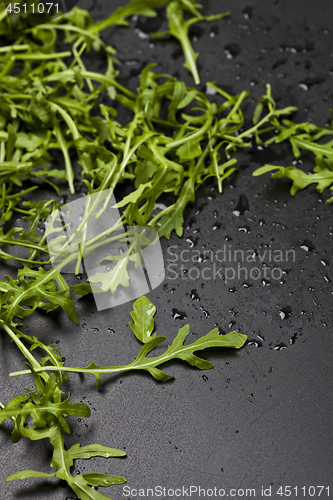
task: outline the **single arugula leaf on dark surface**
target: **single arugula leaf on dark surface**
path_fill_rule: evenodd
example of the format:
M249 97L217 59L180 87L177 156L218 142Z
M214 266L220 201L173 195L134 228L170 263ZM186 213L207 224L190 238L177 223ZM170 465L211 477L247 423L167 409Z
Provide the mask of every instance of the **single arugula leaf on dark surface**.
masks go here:
M133 311L130 313L134 321L130 321L130 326L132 330L135 335L142 343L146 343L155 338L156 333L153 334L154 326L154 317L156 310L156 306L150 302L148 298L143 296L136 300L133 305Z

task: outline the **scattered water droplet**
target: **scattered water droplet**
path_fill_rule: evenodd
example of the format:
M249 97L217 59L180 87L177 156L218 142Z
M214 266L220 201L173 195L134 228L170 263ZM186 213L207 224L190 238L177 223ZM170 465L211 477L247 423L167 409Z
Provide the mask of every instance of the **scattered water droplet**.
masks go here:
M205 207L207 204L208 203L202 203L198 208L196 211L196 213L197 215L202 212L202 211Z
M244 289L245 288L251 288L252 286L252 284L249 284L245 282L243 284Z
M281 343L277 345L274 348L274 350L282 350L287 348L287 346L283 343Z
M195 242L189 237L187 237L186 240L187 244L188 242L191 249L192 248L195 246Z
M108 333L113 334L116 332L110 327L107 328Z
M300 83L298 86L305 91L308 91L309 89L308 85L307 85L304 83Z
M188 318L187 317L186 313L182 312L175 308L173 308L172 311L173 315L173 319L177 319L182 320L186 318Z
M262 343L259 341L255 340L251 340L247 342L247 345L252 345L256 347L262 347Z
M246 213L244 212L249 210L249 202L247 196L243 195L240 195L238 203L233 213L236 216L244 215L242 214Z
M144 33L141 29L137 28L135 28L134 32L138 35L140 39L149 39L150 37L151 36L147 33Z
M315 250L315 246L308 240L304 240L300 248L308 252L309 251L313 251Z
M206 382L208 381L208 377L206 375L202 375L203 380Z
M244 18L248 21L251 18L253 14L253 8L250 6L248 6L244 8L243 13Z
M206 90L205 91L206 95L211 96L213 96L217 94L217 90L209 86L206 86Z
M241 232L244 232L246 234L250 233L250 228L247 226L243 226L245 227L240 227L237 229Z
M297 333L296 333L290 338L289 342L291 345L295 343L297 338Z
M134 59L132 60L127 60L125 61L125 65L129 66L133 66L138 64L139 62L138 60Z
M194 290L191 290L191 294L190 296L192 300L200 301L200 297L199 297L196 289L192 289Z
M280 318L283 320L288 318L291 315L292 311L290 307L291 306L287 306L285 307L279 311Z
M201 306L200 308L204 314L207 319L210 315L208 311L206 310Z

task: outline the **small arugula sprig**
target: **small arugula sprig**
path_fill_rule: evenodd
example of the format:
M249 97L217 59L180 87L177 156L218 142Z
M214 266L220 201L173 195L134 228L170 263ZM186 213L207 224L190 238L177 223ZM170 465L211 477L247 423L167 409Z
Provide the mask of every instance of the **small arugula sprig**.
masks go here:
M220 334L218 328L215 328L206 335L187 345L183 345L190 332L190 326L186 325L180 329L171 346L169 346L163 354L155 357L146 357L155 347L165 341L166 337L156 337L156 333L153 333L154 327L154 322L153 317L157 308L145 297L140 297L134 304L134 308L131 314L134 322L130 322L131 328L137 339L145 345L141 349L136 359L131 363L127 365L117 366L108 366L102 367L91 363L87 368L59 366L55 366L44 364L43 367L35 368L36 373L47 371L52 371L70 373L82 373L91 374L95 376L97 380L97 389L101 381L101 374L109 374L140 370L148 371L155 379L165 381L174 377L165 373L156 367L174 359L180 359L200 369L209 369L213 368L213 364L206 360L197 357L193 352L213 347L232 348L239 348L243 346L247 338L246 335L233 331L225 335ZM11 372L10 376L24 375L30 373L29 369L17 372Z
M200 85L200 78L196 62L199 54L195 52L190 41L189 30L192 25L198 22L205 21L213 21L224 18L230 15L230 12L228 12L207 16L203 16L198 9L203 7L202 5L195 2L195 0L174 0L167 4L166 15L168 20L169 30L159 33L151 33L155 37L162 37L166 35L171 35L180 42L185 58L184 67L190 71L196 85ZM189 13L193 16L188 19L185 19L184 13Z
M166 381L173 378L156 367L174 359L180 359L201 370L214 368L212 363L196 356L193 352L213 347L232 348L240 349L247 340L247 336L234 331L226 335L220 335L217 328L192 343L184 345L190 326L186 325L180 329L175 339L162 355L154 357L146 357L155 347L165 341L165 337L156 337L154 330L154 317L156 308L147 297L141 297L133 305L131 328L137 339L144 344L136 360L129 365L113 367L99 367L92 362L87 368L65 367L59 361L60 354L58 351L55 359L53 346L45 346L37 340L28 352L17 334L15 341L28 361L29 370L11 373L10 376L32 374L36 385L33 390L26 389L26 394L16 397L0 410L0 424L10 418L14 423L11 440L16 443L23 437L33 440L49 439L54 451L51 460L51 468L57 468L56 472L50 473L28 470L17 472L7 477L6 481L35 477L49 478L54 476L66 482L81 500L100 500L108 498L92 488L92 486L106 486L125 483L125 479L120 476L96 473L88 473L72 476L71 469L75 459L87 459L97 456L108 458L127 456L123 451L95 444L81 447L79 442L66 451L64 435L71 431L66 420L68 416L90 417L89 407L82 403L69 403L69 396L64 401L61 385L64 380L69 380L62 374L71 372L93 374L96 378L98 387L101 381L101 374L119 373L134 370L146 370L157 380ZM53 353L45 357L39 362L30 352L38 347ZM32 417L32 424L28 425L28 417ZM4 325L6 332L9 328Z
M76 459L87 459L98 456L106 458L127 456L124 451L95 444L81 447L79 443L66 450L64 435L71 431L66 420L67 416L89 417L91 413L89 407L83 403L69 403L69 395L66 400L62 400L62 394L55 373L43 377L38 374L30 367L35 383L35 389L27 390L27 394L15 398L0 410L0 424L9 418L13 420L12 440L14 444L24 437L34 441L48 438L53 448L53 453L50 466L57 469L55 473L47 473L31 470L25 470L14 473L6 478L7 482L19 479L24 480L28 478L47 478L56 477L66 482L81 500L103 500L110 499L91 487L101 486L105 487L116 484L123 484L126 480L119 476L92 472L73 476L70 469ZM28 417L32 418L32 424L28 426Z
M314 154L315 158L315 166L312 172L308 173L295 166L283 167L285 166L266 165L256 170L253 175L258 176L271 171L276 171L271 177L278 178L286 177L292 180L291 193L293 196L299 190L301 190L313 184L317 184L317 191L320 193L329 188L333 192L333 138L323 143L323 139L333 135L333 121L331 126L323 128L307 122L301 123L296 123L287 119L278 120L279 116L275 114L271 120L272 124L263 131L257 130L256 138L257 144L266 145L288 141L290 144L296 161L301 159L301 150L307 151ZM261 98L256 108L254 115L253 122L257 124L265 105L269 108L271 114L274 110L275 103L271 96L271 89L268 84L266 95ZM274 131L274 136L262 140L261 135L264 134ZM326 201L333 202L333 196Z

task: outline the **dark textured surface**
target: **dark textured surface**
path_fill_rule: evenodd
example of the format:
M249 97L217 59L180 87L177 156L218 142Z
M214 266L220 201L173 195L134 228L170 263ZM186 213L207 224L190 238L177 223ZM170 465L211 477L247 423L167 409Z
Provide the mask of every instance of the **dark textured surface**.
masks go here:
M162 242L165 260L187 249L186 258L198 251L226 249L257 253L256 267L263 271L258 256L269 250L295 250L295 259L274 263L265 258L268 269L279 267L283 272L281 279L245 279L244 275L227 283L217 277L215 281L202 279L202 269L213 264L208 260L196 265L187 262L177 279L168 271L164 284L148 296L157 307L156 330L171 342L179 327L188 322L191 326L191 339L206 333L217 324L224 333L233 328L248 335L249 343L238 352L212 350L204 355L216 365L212 371L201 372L179 363L167 366L166 371L176 375L175 381L161 384L141 374L104 378L99 391L94 390L94 377L71 376L73 400L86 402L92 409L91 419L71 419L72 433L67 442L98 443L127 450L128 458L121 460L94 459L76 462L79 472L97 471L125 476L131 488L199 486L203 488L257 488L256 498L261 498L261 487L273 486L271 499L281 498L276 493L278 486L330 485L332 490L332 325L333 263L331 258L333 230L332 208L313 187L291 198L289 182L272 180L268 177L252 178L252 172L266 161L288 166L292 159L287 148L253 151L239 155L239 172L227 182L221 196L213 180L198 191L196 203L186 210L184 237ZM231 10L232 18L193 27L195 49L200 52L199 65L202 82L213 80L232 94L247 89L253 91L244 110L250 118L256 99L265 92L265 84L270 82L279 106L298 105L297 120L309 120L323 127L331 119L333 70L332 2L326 1L210 1L205 2L207 12ZM128 326L131 303L98 313L91 298L83 298L76 303L80 324L74 325L62 314L42 315L37 313L28 319L26 329L48 343L56 342L69 365L128 363L135 357L139 347ZM103 37L116 48L121 62L120 79L132 88L136 87L140 70L149 62L156 62L158 72L169 72L192 85L191 77L182 66L182 56L175 40L159 41L144 37L143 33L164 28L166 21L160 20L132 20L130 29L120 28L106 32ZM62 488L57 480L47 482L30 480L23 483L2 483L7 475L24 468L49 471L50 447L23 440L14 446L10 440L10 423L0 429L1 450L1 499L65 500L74 496L67 487ZM22 367L22 358L5 336L1 335L2 402L6 402L21 391L22 379L7 379L8 372ZM89 8L95 18L102 18L121 2L112 2L112 9L101 2L86 1L78 5ZM121 485L102 491L116 499L123 498ZM198 269L201 277L195 281L191 279L193 266ZM312 158L309 154L304 160L305 168L312 169ZM244 208L246 204L245 195L248 203L246 212L238 214L240 197ZM178 320L175 309L187 316ZM304 497L300 489L297 498L310 498L308 492ZM103 64L101 60L96 63L101 71ZM237 262L227 264L237 269Z

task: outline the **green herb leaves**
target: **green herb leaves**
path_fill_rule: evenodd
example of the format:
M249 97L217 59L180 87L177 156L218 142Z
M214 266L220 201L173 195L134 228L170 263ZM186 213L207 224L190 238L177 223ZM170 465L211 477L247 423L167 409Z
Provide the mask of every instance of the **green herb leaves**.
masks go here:
M184 67L190 71L196 85L200 85L200 79L196 61L199 54L195 52L192 46L189 35L189 27L195 23L202 21L212 21L226 17L231 14L229 12L208 16L204 16L197 10L203 6L198 4L193 0L173 0L168 5L166 9L166 14L169 26L169 31L156 34L152 34L155 36L162 36L169 34L176 38L180 42L185 58ZM184 12L192 14L192 17L185 19Z
M85 368L75 367L58 367L47 365L36 369L37 373L50 370L69 373L71 372L93 374L96 378L98 387L101 381L101 375L129 371L141 370L148 371L155 379L165 381L174 377L165 373L158 368L161 365L172 360L177 359L185 361L192 366L201 369L209 369L213 368L213 364L206 360L198 357L194 353L211 347L230 348L240 349L247 340L247 336L237 332L233 331L225 335L221 335L216 327L208 333L190 344L184 344L190 332L190 326L186 325L180 329L176 337L170 346L168 346L164 353L156 357L148 356L157 346L163 343L167 339L164 337L156 337L156 333L152 334L154 327L154 322L153 317L156 311L156 307L145 297L142 297L134 303L134 308L131 315L134 321L130 321L131 328L137 338L145 345L141 348L137 357L133 362L127 365L117 366L97 366L94 362ZM28 374L29 370L11 373L10 376Z
M73 476L70 471L75 459L88 459L93 457L116 458L127 456L124 451L96 444L81 446L78 442L66 451L63 434L70 431L67 421L67 416L90 417L89 407L82 403L70 403L70 397L63 400L60 387L65 377L59 375L68 372L95 374L98 386L101 380L101 375L118 372L142 370L148 371L156 380L166 381L174 377L159 369L162 364L177 359L182 360L192 366L203 370L213 368L212 363L194 353L213 347L232 348L240 349L247 340L247 336L234 331L226 335L220 335L217 328L191 343L186 342L190 329L188 324L182 327L170 346L159 356L148 356L156 347L165 341L165 337L156 337L153 318L156 312L156 308L147 297L142 297L134 303L130 325L135 336L144 344L135 360L131 364L115 367L100 367L92 363L86 368L64 367L53 354L49 347L50 354L39 362L29 353L27 356L30 362L29 369L12 375L33 374L36 389L26 390L26 394L16 397L0 410L0 424L10 417L14 423L12 437L13 443L24 437L34 440L48 438L54 449L50 468L57 468L56 472L50 473L28 470L17 472L9 476L6 481L19 479L56 477L66 481L81 500L104 500L108 498L91 487L123 484L126 480L120 476L93 472ZM38 340L31 348L44 347ZM13 340L20 344L20 340L12 332ZM32 424L28 425L28 417L32 417ZM21 342L21 349L25 356L26 352ZM26 341L30 337L24 336ZM48 350L45 345L44 350Z
M320 193L329 188L333 191L333 139L323 142L327 136L333 136L333 127L322 128L310 123L296 123L287 119L282 119L280 122L281 111L277 112L275 103L271 96L271 91L270 86L267 86L267 94L261 98L255 111L253 121L257 123L266 105L271 112L267 116L271 122L271 126L263 130L257 129L256 138L258 144L268 145L274 143L280 143L286 141L290 143L295 159L298 160L302 157L302 150L314 154L315 158L315 166L312 172L307 173L295 166L286 167L270 165L266 165L256 170L253 175L258 176L270 171L277 170L271 177L276 178L287 177L293 181L291 188L291 194L294 195L297 191L305 188L312 184L316 184L318 192ZM271 136L262 140L261 136L262 132L266 134L273 131L279 132ZM289 110L293 112L296 108L287 108L283 111ZM333 202L333 196L326 201Z

